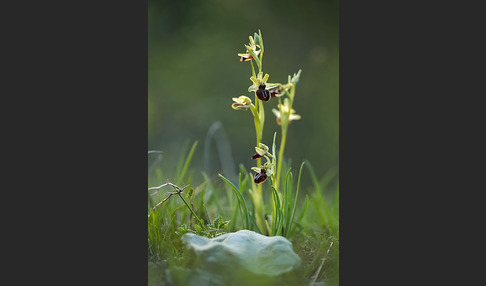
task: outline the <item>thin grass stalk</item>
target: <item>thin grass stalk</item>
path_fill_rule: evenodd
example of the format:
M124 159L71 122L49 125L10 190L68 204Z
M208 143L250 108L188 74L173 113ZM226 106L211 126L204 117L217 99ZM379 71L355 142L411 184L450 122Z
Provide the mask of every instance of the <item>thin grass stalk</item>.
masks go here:
M276 190L272 185L271 190L272 188L272 193L273 201L275 205L273 213L275 213L275 214L272 218L272 236L275 235L279 235L279 231L281 219L281 207L279 198Z
M209 233L209 232L205 226L204 221L200 219L194 211L181 194L181 192L178 192L179 197L181 198L187 207L194 216L195 218L199 223L205 231Z
M183 181L187 171L189 165L191 161L195 150L198 143L198 141L195 141L193 144L191 149L185 161L184 167L183 167L180 178L179 177L177 185L181 185L181 184Z
M308 160L306 160L306 165L310 173L311 177L314 187L316 200L314 200L314 204L318 212L322 217L325 223L325 225L329 227L330 223L329 222L329 215L330 217L328 206L325 198L323 192L323 190L316 176L312 166ZM317 201L319 199L320 203Z
M226 178L223 175L219 174L218 174L220 178L222 178L226 183L230 185L233 190L238 198L238 199L243 206L243 208L245 215L245 228L248 229L250 224L249 212L247 206L246 202L240 191ZM241 172L240 175L241 177Z
M285 227L283 230L283 235L288 238L288 233L290 228L291 212L293 200L293 173L292 175L291 171L287 177L286 189L287 195L287 201L285 207Z
M298 195L299 193L301 176L304 164L306 163L304 161L301 165L299 172L296 190L296 193L294 201L290 223L289 232L289 237L292 233L294 228L295 228L293 224L294 222L294 216L296 211L296 207L298 199Z
M185 160L187 149L188 151L189 144L189 140L185 140L181 147L180 151L179 158L176 168L176 176L180 176L178 175L181 174L182 168Z
M308 200L308 196L307 193L305 199L304 204L300 213L297 218L297 222L301 223L302 220L306 212L308 207L308 203L309 199Z
M283 158L285 147L286 140L287 134L287 128L282 125L282 134L279 152L277 166L277 172L275 186L277 190L278 194L279 193L279 189L281 172L283 162Z
M279 228L283 227L281 226L286 226L287 216L288 212L287 211L287 206L289 202L290 198L289 192L291 187L289 180L289 176L291 175L290 168L289 168L286 175L284 183L283 187L282 185L283 191L283 202L281 206L282 210L282 216L281 220L279 224ZM281 234L284 236L285 229L281 229Z

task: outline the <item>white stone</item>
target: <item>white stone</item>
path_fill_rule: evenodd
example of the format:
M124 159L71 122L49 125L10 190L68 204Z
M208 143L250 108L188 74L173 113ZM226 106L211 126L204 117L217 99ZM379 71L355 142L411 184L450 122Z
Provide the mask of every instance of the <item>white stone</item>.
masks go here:
M211 239L190 233L183 235L181 239L187 248L194 250L199 267L208 271L218 269L218 272L228 269L230 271L235 268L244 269L256 275L277 276L281 274L297 268L300 264L300 259L297 254L293 251L291 242L281 236L268 237L249 230L241 230L234 233L228 233Z

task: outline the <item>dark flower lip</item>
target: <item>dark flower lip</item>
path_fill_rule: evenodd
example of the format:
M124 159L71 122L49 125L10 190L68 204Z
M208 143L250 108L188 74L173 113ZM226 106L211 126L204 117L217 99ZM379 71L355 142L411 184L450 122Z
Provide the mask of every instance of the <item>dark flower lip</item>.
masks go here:
M269 100L271 97L269 91L265 89L258 89L256 92L257 98L263 101L269 101Z
M250 55L249 57L245 58L246 57L241 57L240 60L240 62L250 61L254 58Z
M259 159L257 158L262 158L263 156L257 153L252 156L252 160Z
M257 184L263 183L267 178L266 171L263 169L262 168L260 173L255 173L254 178L254 182Z

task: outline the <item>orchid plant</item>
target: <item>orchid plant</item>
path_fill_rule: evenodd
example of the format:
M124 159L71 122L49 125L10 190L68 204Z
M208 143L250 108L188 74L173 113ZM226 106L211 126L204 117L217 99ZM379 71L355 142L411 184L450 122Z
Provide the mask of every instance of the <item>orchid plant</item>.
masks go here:
M233 98L232 108L236 110L245 111L250 109L254 119L256 138L256 154L251 158L256 161L257 166L252 168L254 172L252 189L249 190L252 197L254 208L255 221L259 229L267 229L270 235L275 227L269 225L267 221L263 219L264 213L262 199L262 184L270 177L270 182L281 202L281 192L279 189L279 182L281 181L282 165L289 124L293 121L301 119L301 118L292 107L295 95L295 89L301 74L301 70L288 77L287 83L274 83L268 82L270 75L263 72L263 62L264 48L263 39L260 29L259 32L249 37L249 43L244 45L246 49L244 53L238 53L241 62L250 62L251 68L251 73L250 80L252 84L248 87L248 92L255 94L254 102L248 97L244 95ZM276 122L281 128L281 135L279 147L278 158L275 155L275 142L276 134L275 132L271 153L269 147L261 142L265 120L265 110L264 105L273 103L277 101L276 108L272 108L272 112L276 117ZM275 211L272 211L272 224L275 224ZM272 201L273 209L275 210L275 201ZM267 161L262 164L262 157ZM255 69L255 64L258 69L258 74Z

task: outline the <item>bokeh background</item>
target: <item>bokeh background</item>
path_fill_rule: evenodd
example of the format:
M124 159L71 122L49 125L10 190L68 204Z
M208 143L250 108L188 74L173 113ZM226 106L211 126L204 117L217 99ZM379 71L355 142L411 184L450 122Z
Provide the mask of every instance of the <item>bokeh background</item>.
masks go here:
M292 122L289 128L286 155L296 173L302 161L308 159L313 166L318 178L334 172L336 183L339 159L339 11L338 0L320 1L300 0L263 1L191 0L180 1L148 0L148 150L162 151L162 160L158 162L166 179L171 180L183 145L198 140L198 145L190 168L195 171L192 181L200 183L203 179L200 171L206 171L211 178L220 172L231 177L241 163L249 169L255 162L249 159L253 154L256 140L251 112L238 111L231 109L232 97L245 95L254 100L254 94L249 93L251 69L249 62L241 63L237 54L245 51L244 44L248 43L248 36L261 29L265 46L263 71L270 74L269 82L286 82L288 76L302 69L301 78L296 90L294 109L302 116L301 120ZM271 109L276 107L277 101L272 99L266 105L266 119L263 142L271 146L274 131L281 133ZM153 153L149 158L149 164L155 162ZM208 133L213 135L209 142Z

